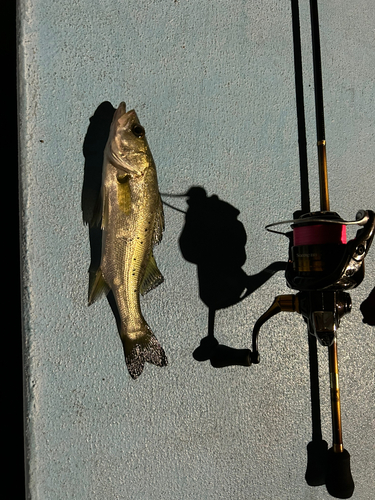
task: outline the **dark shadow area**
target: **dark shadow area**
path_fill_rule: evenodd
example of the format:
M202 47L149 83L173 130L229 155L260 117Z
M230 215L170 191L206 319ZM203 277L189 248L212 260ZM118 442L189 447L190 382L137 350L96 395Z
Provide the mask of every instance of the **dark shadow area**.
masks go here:
M11 229L6 241L10 243L11 254L14 260L15 275L11 287L8 304L13 307L11 332L5 336L5 351L10 360L4 364L7 382L4 386L3 403L4 410L3 425L10 437L6 440L3 454L6 458L3 462L4 491L8 491L8 496L19 499L26 499L25 475L26 463L24 424L26 417L25 413L24 396L26 392L24 385L24 361L22 327L23 329L22 302L22 275L21 248L23 233L20 206L20 189L19 166L18 112L17 49L18 45L17 30L17 2L3 2L1 11L2 27L2 59L4 75L3 79L4 111L2 123L2 133L3 143L7 145L5 152L5 162L8 167L5 174L5 184L13 194L7 197L7 228Z
M301 214L310 212L310 199L309 190L308 167L307 150L306 129L304 107L303 76L301 42L300 32L299 9L298 0L291 0L292 22L294 59L295 79L295 88L298 138L300 175L301 201Z
M86 224L92 219L101 189L102 178L103 156L111 124L115 109L109 102L104 102L99 105L94 114L90 119L90 123L83 144L83 154L85 158L84 173L81 201L83 220ZM100 264L101 259L102 241L102 232L100 227L89 227L90 257L88 288ZM119 329L120 320L114 297L111 290L106 297L115 317L117 326Z
M362 322L371 326L375 326L375 286L365 301L364 300L360 306L360 310L362 314L363 317Z
M208 332L193 353L193 357L198 361L210 360L211 364L216 368L232 365L251 366L251 353L249 349L235 349L219 343L215 336L215 317L216 311L230 307L243 300L260 287L278 271L286 269L286 263L282 262L273 263L257 274L248 276L242 268L246 260L245 248L247 237L243 224L238 220L239 210L215 195L208 197L206 191L201 187L191 187L186 194L189 208L186 213L185 225L180 236L179 243L182 255L189 262L194 263L197 267L199 294L202 301L208 308Z
M101 187L103 158L104 151L108 137L111 124L115 109L109 102L102 102L98 107L91 118L83 144L83 154L85 158L84 172L84 176L81 201L83 218L84 222L88 223L92 218Z
M305 476L306 483L312 486L317 486L325 484L326 480L328 443L322 439L321 418L318 363L317 340L315 336L308 332L310 383L312 430L312 439L307 446L307 464ZM295 77L295 87L297 122L299 155L300 177L301 201L301 211L293 213L294 219L305 213L310 213L310 204L307 151L303 79L299 6L299 0L291 0L292 27Z
M317 341L315 337L308 332L309 356L310 380L311 407L312 425L312 439L307 446L307 466L305 476L306 483L312 486L325 485L326 463L328 444L322 438L320 400L317 345ZM310 204L307 151L303 79L299 6L298 0L291 0L292 25L295 79L295 87L299 156L301 199L301 211L294 213L294 218L306 213L310 212Z
M312 439L307 446L307 464L305 476L306 483L312 486L317 486L325 484L326 471L327 467L327 459L328 443L322 438L321 419L320 401L319 378L317 343L317 338L307 331L309 350L310 382L311 405L312 425Z

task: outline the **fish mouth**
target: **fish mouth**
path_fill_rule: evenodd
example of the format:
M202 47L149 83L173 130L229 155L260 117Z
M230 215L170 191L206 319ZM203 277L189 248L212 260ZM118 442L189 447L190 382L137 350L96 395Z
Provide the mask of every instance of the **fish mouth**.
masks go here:
M121 124L126 127L131 123L135 122L139 124L139 121L136 113L134 109L132 109L128 111L126 111L126 106L125 102L121 102L115 113L114 120L114 122L121 120Z

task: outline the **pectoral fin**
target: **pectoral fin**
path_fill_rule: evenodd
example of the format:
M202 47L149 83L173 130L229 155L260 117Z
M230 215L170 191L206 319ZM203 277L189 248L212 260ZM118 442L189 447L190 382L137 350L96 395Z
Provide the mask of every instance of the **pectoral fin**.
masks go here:
M160 271L157 266L155 259L151 251L150 257L145 273L144 277L141 283L140 290L141 294L144 295L151 290L155 288L164 281L164 279Z
M110 290L110 288L105 281L102 275L101 269L99 268L94 276L90 272L88 303L89 306L97 300L104 294L107 295Z
M117 177L118 184L117 189L118 203L120 210L126 214L131 214L131 194L129 182L130 176L126 175L122 177Z

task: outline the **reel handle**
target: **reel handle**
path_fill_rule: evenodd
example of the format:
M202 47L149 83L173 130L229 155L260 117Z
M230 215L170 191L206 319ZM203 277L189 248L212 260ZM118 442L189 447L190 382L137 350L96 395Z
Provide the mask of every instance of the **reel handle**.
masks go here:
M283 311L288 312L299 312L299 303L297 295L282 295L275 297L274 301L269 308L257 321L254 326L252 340L252 345L253 349L252 356L252 362L257 365L260 361L260 358L258 348L258 338L260 329L263 324L269 319L275 315Z

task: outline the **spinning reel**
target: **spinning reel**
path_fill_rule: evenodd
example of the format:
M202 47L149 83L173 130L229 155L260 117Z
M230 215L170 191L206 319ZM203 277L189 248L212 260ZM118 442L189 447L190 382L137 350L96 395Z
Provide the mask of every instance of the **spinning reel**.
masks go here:
M329 347L334 343L341 318L351 311L351 299L349 294L344 291L357 287L364 279L364 259L374 238L375 215L372 210L357 212L356 221L345 222L336 213L325 211L304 214L292 220L268 225L266 229L279 224L291 223L293 231L286 234L290 240L289 249L289 257L285 275L288 287L299 291L298 295L285 295L276 297L268 311L261 316L254 327L252 362L259 363L258 336L260 327L272 316L283 311L300 313L307 323L309 332L315 336L321 345ZM354 239L346 244L346 225L361 225Z

